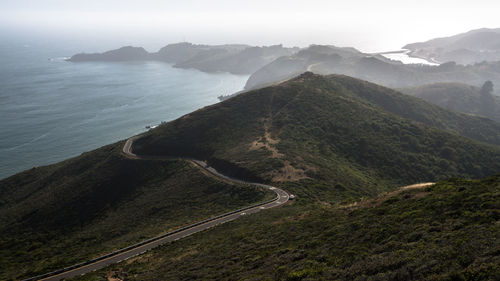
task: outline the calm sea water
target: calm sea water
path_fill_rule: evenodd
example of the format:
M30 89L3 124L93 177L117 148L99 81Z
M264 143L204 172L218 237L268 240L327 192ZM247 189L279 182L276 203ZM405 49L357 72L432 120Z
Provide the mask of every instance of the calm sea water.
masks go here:
M232 93L242 89L249 76L238 76L224 73L216 74L208 74L193 70L176 69L166 63L152 62L122 63L69 63L62 58L82 51L81 45L56 42L47 42L40 39L0 37L0 179L32 167L53 163L128 137L146 130L144 126L158 124L162 121L172 120L199 108L218 102L217 96Z

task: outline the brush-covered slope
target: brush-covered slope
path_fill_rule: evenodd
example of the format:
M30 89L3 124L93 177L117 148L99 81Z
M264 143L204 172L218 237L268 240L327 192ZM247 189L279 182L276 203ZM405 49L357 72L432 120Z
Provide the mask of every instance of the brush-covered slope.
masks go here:
M205 175L197 168L184 161L140 160L130 160L120 154L122 143L118 143L51 166L34 168L0 181L0 280L17 280L47 272L87 260L157 235L172 229L262 200L273 198L273 194L252 187L226 184Z
M297 204L250 216L183 240L168 244L134 259L76 279L81 280L108 280L112 277L127 280L341 280L377 281L400 280L500 280L500 175L479 181L463 180L447 180L430 187L386 194L373 199L365 200L351 207L318 205L311 209Z
M456 132L499 144L500 125L492 121L450 112L422 101L379 86L344 76L323 76L306 73L279 85L245 93L215 105L197 111L150 131L134 143L134 151L139 154L187 156L205 159L218 168L236 176L274 182L280 182L295 192L322 200L332 200L376 193L396 184L407 184L422 181L431 181L452 176L482 177L500 171L500 150L498 146L478 142L460 135Z
M486 96L481 94L481 89L478 87L468 85L460 83L436 83L412 88L402 89L403 92L410 95L421 98L427 101L453 111L487 117L500 123L500 97L489 95Z
M344 76L337 76L344 86L355 93L359 97L367 101L399 116L419 122L434 127L447 130L479 141L497 145L500 145L500 123L484 118L471 116L449 111L421 100L404 95L399 92L366 82L360 82L359 80Z

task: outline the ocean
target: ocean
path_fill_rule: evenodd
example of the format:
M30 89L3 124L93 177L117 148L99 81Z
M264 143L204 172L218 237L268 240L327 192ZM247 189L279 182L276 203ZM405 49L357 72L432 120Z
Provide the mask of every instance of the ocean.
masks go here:
M96 44L82 47L81 42L49 40L41 36L18 36L10 34L0 34L0 179L33 167L54 163L129 137L145 131L145 126L156 125L163 121L170 121L199 108L218 102L217 96L230 94L242 89L249 76L222 73L208 74L196 70L175 68L168 64L159 62L89 63L71 63L63 59L81 51L102 51L122 46L100 46Z

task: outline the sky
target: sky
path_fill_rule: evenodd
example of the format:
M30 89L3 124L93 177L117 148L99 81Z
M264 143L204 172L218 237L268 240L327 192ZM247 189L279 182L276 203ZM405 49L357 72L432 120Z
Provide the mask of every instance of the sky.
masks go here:
M249 1L227 0L211 0L207 1L193 0L49 0L0 0L0 32L26 32L74 37L80 40L106 40L115 44L141 46L153 51L169 43L184 41L207 44L242 43L254 45L266 45L279 44L303 47L313 44L326 44L340 46L352 46L366 52L397 50L406 44L456 34L483 27L500 28L500 18L496 15L500 9L500 1L496 0L379 0L375 1L359 0L299 0L255 0Z

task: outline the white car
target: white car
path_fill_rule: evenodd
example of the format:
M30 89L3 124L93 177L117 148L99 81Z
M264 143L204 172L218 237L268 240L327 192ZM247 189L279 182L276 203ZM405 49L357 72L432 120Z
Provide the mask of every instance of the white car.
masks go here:
M290 200L292 200L296 197L292 194L290 194L289 197Z

